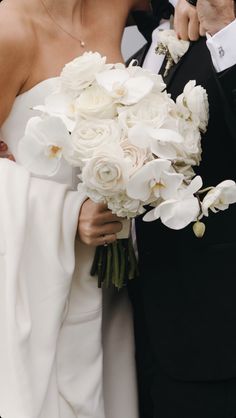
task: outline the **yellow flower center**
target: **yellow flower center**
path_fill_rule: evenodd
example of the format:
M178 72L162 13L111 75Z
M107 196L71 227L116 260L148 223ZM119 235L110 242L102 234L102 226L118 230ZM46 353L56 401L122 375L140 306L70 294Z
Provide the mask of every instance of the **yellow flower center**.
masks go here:
M49 147L49 158L53 158L51 159L59 157L60 154L62 150L62 147L56 146L57 145L53 145Z

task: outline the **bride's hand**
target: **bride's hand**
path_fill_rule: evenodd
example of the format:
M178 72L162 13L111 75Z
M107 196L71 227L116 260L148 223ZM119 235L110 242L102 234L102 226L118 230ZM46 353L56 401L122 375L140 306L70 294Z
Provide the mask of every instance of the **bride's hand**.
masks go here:
M5 143L1 140L0 141L0 158L6 158L10 160L15 161L14 156L10 153L9 153L7 144Z
M108 209L106 205L102 204L97 204L93 202L89 199L87 199L82 206L79 219L78 228L78 232L80 240L84 243L88 245L97 246L106 244L110 244L116 240L116 234L121 231L122 225L119 218L115 215Z

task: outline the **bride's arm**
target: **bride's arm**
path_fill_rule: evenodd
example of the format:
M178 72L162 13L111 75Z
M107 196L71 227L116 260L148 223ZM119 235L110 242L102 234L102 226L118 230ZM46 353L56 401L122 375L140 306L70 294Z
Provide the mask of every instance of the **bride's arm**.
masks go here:
M13 103L17 95L18 95L29 75L31 65L32 65L34 51L33 50L33 45L32 32L28 33L27 28L23 28L23 23L17 21L14 17L9 15L9 11L1 9L0 18L0 127L7 117L11 109Z

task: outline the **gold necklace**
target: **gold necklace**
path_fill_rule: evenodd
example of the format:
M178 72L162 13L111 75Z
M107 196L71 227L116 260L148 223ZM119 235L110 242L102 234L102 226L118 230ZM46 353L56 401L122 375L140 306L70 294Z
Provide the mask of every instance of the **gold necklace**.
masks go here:
M68 31L57 22L54 17L51 13L50 11L45 4L43 0L40 0L41 3L44 9L49 17L58 28L73 39L78 42L79 42L81 47L84 48L86 44L85 44L84 40L78 38Z

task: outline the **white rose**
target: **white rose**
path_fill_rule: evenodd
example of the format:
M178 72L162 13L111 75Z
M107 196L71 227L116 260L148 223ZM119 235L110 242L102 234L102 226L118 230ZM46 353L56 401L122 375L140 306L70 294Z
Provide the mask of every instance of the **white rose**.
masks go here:
M86 88L93 83L95 79L95 75L99 72L105 69L106 64L106 57L102 57L99 53L95 52L86 52L82 55L67 64L66 64L61 73L61 87L62 91L75 97L79 95L82 90Z
M97 149L103 145L109 145L112 143L119 143L120 138L121 134L119 126L114 120L101 120L93 119L91 120L79 120L71 136L71 143L73 151L67 158L68 162L72 164L78 165L78 161L81 166L89 159L93 156Z
M173 102L166 93L160 94L150 94L140 102L128 108L119 108L119 120L123 129L127 132L131 128L137 124L142 123L150 126L154 128L159 128L163 126L167 120L173 108Z
M130 164L131 168L129 174L131 176L144 165L147 161L151 159L151 155L148 151L147 149L137 147L128 140L125 140L120 143L122 150L123 148L124 155L126 159Z
M113 99L100 87L96 85L93 85L82 92L80 96L76 99L75 104L75 112L80 116L86 118L95 118L112 119L117 115L117 110Z
M129 176L129 165L125 159L122 149L118 146L107 146L100 149L95 153L93 158L88 161L84 168L82 172L82 180L85 184L87 188L89 196L89 190L95 191L103 196L111 196L115 194L124 190Z

